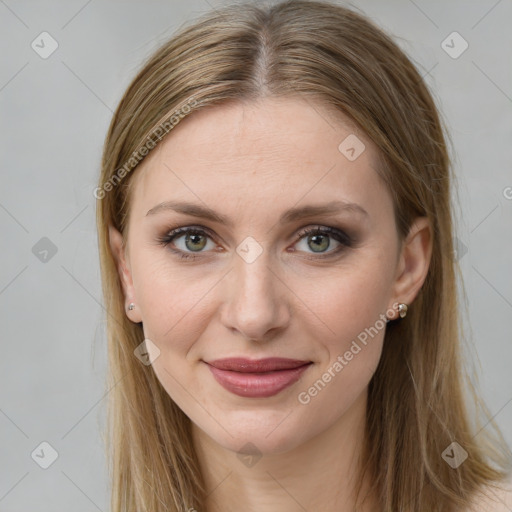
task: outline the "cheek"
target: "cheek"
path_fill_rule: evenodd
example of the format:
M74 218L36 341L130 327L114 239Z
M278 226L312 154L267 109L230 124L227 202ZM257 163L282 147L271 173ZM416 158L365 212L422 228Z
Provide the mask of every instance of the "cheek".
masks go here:
M308 297L305 301L312 312L298 321L303 329L307 331L307 337L325 350L317 372L301 385L302 399L299 395L299 402L305 405L314 402L318 405L322 404L335 415L346 409L366 387L374 372L380 359L386 324L387 303L391 287L391 270L387 266L391 262L372 256L367 259L363 256L353 265L337 268L324 277L314 280L305 277L297 283L303 286L295 289L299 297Z
M187 355L208 325L208 293L218 280L210 276L200 276L197 270L190 269L180 270L178 265L172 265L167 261L157 261L139 267L138 277L139 279L136 291L143 319L144 337L152 341L159 349L158 355L152 362L152 369L167 393L189 417L201 417L202 407L208 407L208 401L201 406L203 394L200 389L201 381L194 379L197 366L191 366L187 359Z
M327 271L298 277L293 284L294 293L306 304L309 310L308 317L308 323L313 323L315 315L324 337L326 344L334 348L355 337L366 328L373 326L380 316L386 312L392 285L390 277L393 273L389 262L382 258L378 258L371 254L361 254L361 256Z
M323 345L324 355L315 372L300 384L296 398L303 422L303 429L319 432L336 421L350 410L354 403L362 397L380 361L386 326L384 301L386 286L378 286L371 280L354 275L352 279L348 279L336 286L332 283L324 302L319 303L319 315L329 328L327 337L319 337L312 328L307 335L317 343Z
M208 294L218 280L217 276L202 274L196 269L180 269L178 265L172 265L163 258L153 258L153 262L148 258L142 258L134 264L134 275L136 279L135 291L142 316L145 336L158 344L161 350L171 350L177 352L184 352L197 339L204 328L204 320L207 316L205 310L208 303Z

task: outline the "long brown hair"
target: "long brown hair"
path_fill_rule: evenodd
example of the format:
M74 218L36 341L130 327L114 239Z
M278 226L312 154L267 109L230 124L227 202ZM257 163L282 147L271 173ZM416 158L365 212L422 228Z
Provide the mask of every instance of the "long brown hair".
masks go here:
M388 35L361 14L328 1L295 0L262 7L251 3L232 4L211 12L183 27L151 56L125 92L114 115L105 141L101 172L97 190L97 225L107 325L109 368L108 448L112 486L111 512L205 511L205 489L190 434L190 421L162 388L150 366L143 365L133 352L145 337L141 325L132 323L125 314L123 290L109 243L108 226L118 228L126 243L132 177L140 160L184 117L210 105L269 96L297 96L343 114L356 123L378 148L381 161L378 171L385 180L394 201L397 230L403 240L415 216L428 216L433 228L433 250L428 275L404 322L392 322L387 326L381 360L369 386L365 454L360 480L368 474L384 511L450 511L467 505L478 490L506 476L509 452L496 428L496 443L484 428L472 421L483 407L464 368L459 340L463 337L457 299L458 269L453 250L453 224L450 197L453 179L445 129L431 94L415 66ZM443 451L456 441L470 456L455 470L442 457Z

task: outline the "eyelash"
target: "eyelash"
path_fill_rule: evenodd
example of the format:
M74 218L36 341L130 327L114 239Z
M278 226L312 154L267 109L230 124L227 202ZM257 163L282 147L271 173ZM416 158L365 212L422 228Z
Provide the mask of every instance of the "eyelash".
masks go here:
M354 241L351 237L341 230L328 226L317 226L302 229L298 234L300 240L310 235L329 235L342 245L326 254L306 258L315 260L331 258L335 256L346 248L352 247ZM202 227L189 226L177 228L170 231L163 236L157 239L158 243L165 247L181 235L188 234L206 236L213 239L212 233L207 229ZM169 248L173 253L177 254L180 258L194 260L201 254L194 255L178 249Z

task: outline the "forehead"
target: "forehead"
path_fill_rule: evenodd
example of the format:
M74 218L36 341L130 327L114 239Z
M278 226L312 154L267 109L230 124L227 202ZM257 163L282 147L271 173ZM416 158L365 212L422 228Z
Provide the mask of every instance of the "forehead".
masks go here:
M290 207L299 201L318 204L338 199L364 204L375 209L392 207L391 198L377 172L378 158L377 148L350 120L340 115L335 115L319 103L299 98L267 98L249 102L235 102L204 108L183 119L140 165L133 177L132 208L140 217L159 202L177 199L204 203L213 208L228 212L232 207L252 214L251 205L279 214L283 207Z

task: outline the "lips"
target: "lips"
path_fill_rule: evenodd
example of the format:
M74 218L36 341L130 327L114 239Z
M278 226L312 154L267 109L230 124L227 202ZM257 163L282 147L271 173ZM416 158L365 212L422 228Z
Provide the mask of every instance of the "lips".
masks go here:
M284 370L296 368L311 362L309 361L281 358L269 358L257 360L253 360L242 358L226 358L207 362L211 365L219 369L248 373L259 373L280 370Z
M280 358L269 358L257 360L251 360L243 358L227 358L206 362L216 381L229 391L239 396L256 398L269 397L275 395L298 380L312 363L311 361Z

